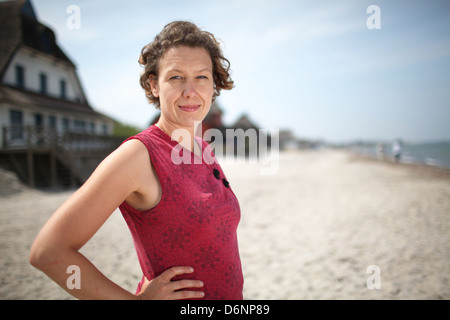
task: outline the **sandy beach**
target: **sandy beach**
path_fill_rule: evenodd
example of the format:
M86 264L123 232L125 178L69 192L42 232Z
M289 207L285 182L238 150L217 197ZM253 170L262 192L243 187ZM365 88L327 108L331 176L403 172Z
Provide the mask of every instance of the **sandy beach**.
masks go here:
M223 162L222 167L240 203L242 216L238 231L239 243L245 281L244 299L450 299L450 173L421 166L401 165L362 158L343 151L321 150L284 153L280 155L278 173L271 175L261 175L258 163ZM0 197L0 299L72 299L71 296L28 263L29 250L36 234L54 211L74 191L46 192L21 187L18 192ZM82 251L100 270L118 284L133 292L142 276L128 227L117 209L108 221L87 244Z

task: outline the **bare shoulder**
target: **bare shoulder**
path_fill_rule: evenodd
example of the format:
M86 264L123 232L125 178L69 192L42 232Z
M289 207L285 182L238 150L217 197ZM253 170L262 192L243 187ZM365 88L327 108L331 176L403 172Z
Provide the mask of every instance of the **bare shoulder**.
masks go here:
M135 138L124 143L118 150L118 155L113 155L124 159L119 160L118 163L123 163L122 167L126 169L126 178L127 180L131 179L134 186L134 191L126 198L126 202L133 207L137 209L142 210L151 208L157 204L161 197L161 187L158 178L154 169L146 146L140 141Z
M119 162L126 163L133 165L139 164L139 162L148 161L149 159L149 155L147 150L145 146L142 142L137 139L131 139L124 143L112 153L108 157L115 161Z
M127 141L127 142L123 144L104 159L95 170L86 183L88 184L98 180L103 180L103 182L111 181L112 180L123 179L123 175L127 175L132 178L132 173L129 169L136 167L140 159L144 157L144 155L139 145L134 142L132 143Z
M101 188L108 191L112 194L117 194L117 206L124 201L136 209L141 210L149 209L155 206L161 198L162 190L157 176L151 162L150 156L146 147L142 142L136 139L132 139L124 143L107 157L101 163L89 179L85 187L92 186L88 189L96 189Z
M99 188L104 189L108 189L112 188L118 192L122 188L121 196L124 197L138 188L139 171L145 170L145 165L146 161L149 161L149 156L144 145L140 141L130 140L123 144L104 159L82 187L82 189L89 189L98 190Z

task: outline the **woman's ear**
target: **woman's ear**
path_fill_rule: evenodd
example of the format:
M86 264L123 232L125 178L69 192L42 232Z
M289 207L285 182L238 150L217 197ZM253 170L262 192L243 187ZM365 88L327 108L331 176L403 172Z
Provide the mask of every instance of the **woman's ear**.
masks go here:
M159 88L157 79L154 75L150 75L148 80L151 88L152 95L156 98L160 97L159 96Z

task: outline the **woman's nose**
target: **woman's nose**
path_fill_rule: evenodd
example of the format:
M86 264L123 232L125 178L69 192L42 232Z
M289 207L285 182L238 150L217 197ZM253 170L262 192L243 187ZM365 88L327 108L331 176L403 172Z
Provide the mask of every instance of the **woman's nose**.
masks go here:
M185 99L189 99L196 96L197 95L196 90L196 85L194 81L186 81L185 84L183 91L183 96Z

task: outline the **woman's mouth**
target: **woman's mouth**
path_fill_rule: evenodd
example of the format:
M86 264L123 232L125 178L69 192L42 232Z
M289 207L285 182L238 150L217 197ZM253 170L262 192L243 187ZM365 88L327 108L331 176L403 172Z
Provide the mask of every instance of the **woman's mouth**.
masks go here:
M200 108L200 105L182 105L180 106L179 106L183 111L188 112L194 112Z

